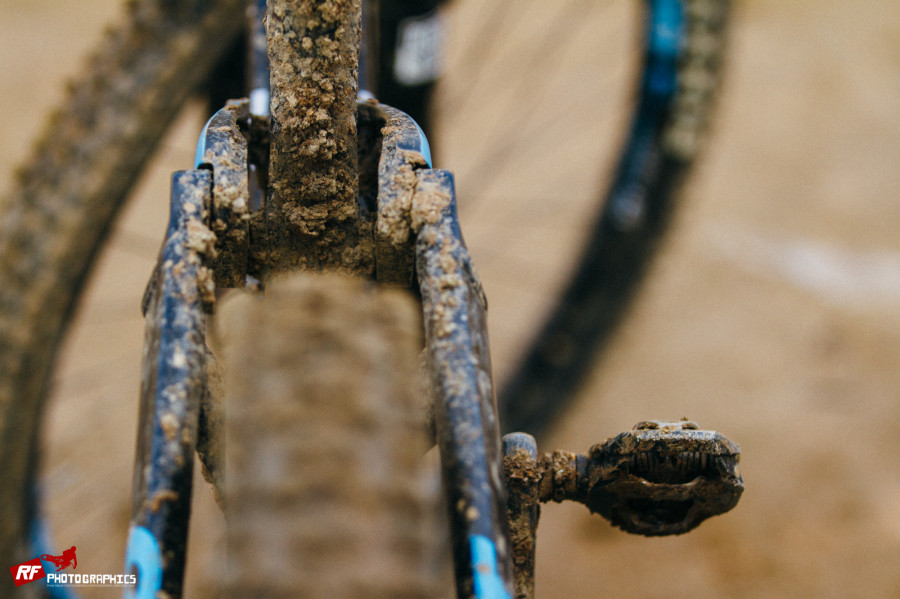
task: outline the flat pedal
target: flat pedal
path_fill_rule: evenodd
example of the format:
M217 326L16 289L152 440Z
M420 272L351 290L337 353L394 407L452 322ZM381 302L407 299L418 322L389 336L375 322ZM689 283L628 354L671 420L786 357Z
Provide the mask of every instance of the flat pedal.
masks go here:
M635 427L591 448L589 455L587 491L584 502L589 508L627 532L649 536L680 534L690 531L707 518L727 512L737 504L744 487L739 471L740 446L714 430L700 430L695 422L642 421Z
M736 506L744 488L739 469L740 447L716 431L700 429L696 423L685 419L677 422L653 420L639 422L634 428L591 447L587 456L559 450L539 455L534 437L524 433L512 433L503 437L503 468L507 491L507 518L510 531L517 597L533 597L535 533L539 517L539 502L572 500L582 503L626 532L648 536L660 536L687 533L709 517L725 513Z

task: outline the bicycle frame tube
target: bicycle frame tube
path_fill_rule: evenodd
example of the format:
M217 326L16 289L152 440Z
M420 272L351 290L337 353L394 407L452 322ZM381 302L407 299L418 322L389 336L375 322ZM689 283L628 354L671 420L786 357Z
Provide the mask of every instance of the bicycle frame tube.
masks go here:
M379 175L376 270L379 280L409 286L414 280L409 257L414 246L415 270L423 306L429 371L435 392L434 405L436 436L441 455L445 491L449 507L458 596L487 599L511 597L512 573L506 524L506 498L500 470L500 445L486 325L486 301L461 235L456 209L454 183L450 172L431 169L427 141L415 122L403 112L386 106L378 106L385 119ZM410 236L401 244L396 236L407 225L394 217L411 204ZM396 176L407 171L415 177Z
M205 386L205 323L198 272L206 264L199 250L204 243L211 245L212 235L201 221L211 202L212 174L206 169L174 173L172 185L170 222L166 241L144 303L147 328L141 395L141 405L131 524L124 572L138 575L138 588L126 590L126 597L146 597L162 591L173 597L181 597L192 489L192 476L197 437L200 402Z
M486 302L460 234L452 176L448 171L419 170L414 210L426 210L433 215L419 230L416 243L417 270L425 315L425 327L430 370L436 393L435 424L441 455L451 523L456 570L458 597L510 598L512 571L506 522L506 497L500 469L499 430L491 376L491 367L486 326Z

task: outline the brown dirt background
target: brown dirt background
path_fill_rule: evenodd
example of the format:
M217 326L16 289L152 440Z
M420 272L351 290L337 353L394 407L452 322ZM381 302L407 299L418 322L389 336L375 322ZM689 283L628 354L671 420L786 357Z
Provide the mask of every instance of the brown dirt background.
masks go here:
M726 86L704 158L682 194L683 208L634 310L547 446L581 450L646 418L691 418L740 442L746 492L736 510L685 536L666 539L631 538L575 506L547 506L539 530L539 597L900 597L900 192L900 5L894 0L789 2L747 0L736 3ZM455 170L465 231L488 294L497 381L501 380L566 274L567 257L577 247L610 167L611 149L623 131L637 19L635 1L458 1L447 15L452 26L440 112L439 166ZM185 112L120 220L96 273L61 361L52 414L45 431L48 461L46 480L57 546L78 545L79 572L117 572L121 566L128 509L141 336L139 300L165 226L169 172L189 167L202 113L196 106ZM0 0L0 106L5 117L0 182L5 187L49 109L60 97L64 78L78 68L103 26L119 15L119 0ZM221 521L205 488L199 487L189 585L202 589L221 567Z

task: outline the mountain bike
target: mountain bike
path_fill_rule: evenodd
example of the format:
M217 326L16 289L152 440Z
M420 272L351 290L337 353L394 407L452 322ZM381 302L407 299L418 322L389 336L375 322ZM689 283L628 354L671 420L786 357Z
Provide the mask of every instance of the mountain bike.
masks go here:
M143 304L148 330L131 535L126 570L137 574L137 593L180 595L195 450L227 513L230 557L228 589L233 596L334 595L435 596L441 543L428 472L419 459L432 435L441 451L458 596L530 596L538 501L577 499L624 529L646 535L682 533L735 504L742 490L735 444L690 422L647 421L581 455L558 451L539 457L532 437L514 434L500 445L485 324L486 300L459 231L452 174L431 168L429 147L420 127L404 113L373 101L357 103L356 54L363 15L359 3L274 2L266 17L270 91L254 77L249 101L230 102L213 116L201 136L194 169L173 176L169 230ZM4 335L1 408L4 437L0 458L8 483L2 492L2 550L11 564L34 554L36 441L48 370L79 289L121 197L179 103L213 70L235 68L221 60L241 36L260 38L243 20L244 2L146 2L132 4L130 25L107 39L95 78L72 89L71 113L63 113L22 183L24 202L4 206L2 326ZM603 261L608 254L643 255L675 182L696 149L711 91L724 15L720 2L650 3L644 72L637 112L610 201L601 219ZM270 95L271 114L252 108L256 92ZM222 288L251 289L230 303ZM420 376L418 351L424 340L427 376ZM546 378L546 365L530 365L523 370ZM596 325L566 325L595 337ZM517 415L515 393L500 404ZM626 249L610 251L609 235ZM217 391L221 371L227 392ZM207 324L220 303L222 315ZM647 202L663 197L663 209Z

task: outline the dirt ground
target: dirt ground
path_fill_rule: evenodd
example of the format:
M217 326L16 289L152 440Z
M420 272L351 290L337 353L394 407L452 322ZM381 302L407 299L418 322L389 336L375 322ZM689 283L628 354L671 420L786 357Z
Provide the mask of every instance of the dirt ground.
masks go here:
M572 410L547 441L547 446L581 451L643 419L688 417L739 442L746 491L737 509L680 538L631 538L576 505L546 506L539 531L538 592L540 597L900 597L900 167L900 5L894 0L788 2L747 0L736 3L726 84L706 153L682 195L683 209L629 319L601 358ZM490 300L490 322L497 381L501 381L563 279L609 171L613 147L623 131L637 20L636 1L457 1L449 16L448 70L439 102L438 165L455 171L464 230ZM142 327L138 303L165 226L169 172L189 167L202 116L196 107L186 110L124 214L98 268L61 361L52 413L45 431L48 461L45 479L58 547L78 546L79 572L117 572L121 566L127 519ZM62 88L101 29L119 13L119 0L0 0L0 106L6 116L0 157L2 187ZM202 589L221 569L221 522L207 490L199 486L189 585Z

